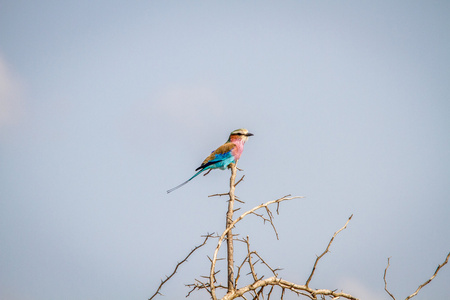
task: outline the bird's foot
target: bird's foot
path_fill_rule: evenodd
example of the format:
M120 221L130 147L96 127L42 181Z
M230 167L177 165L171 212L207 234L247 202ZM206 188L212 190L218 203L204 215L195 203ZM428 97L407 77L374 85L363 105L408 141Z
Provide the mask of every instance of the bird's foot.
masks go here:
M237 167L235 168L240 171L244 171L244 170Z
M210 173L212 169L210 169L204 174L202 175L205 176Z

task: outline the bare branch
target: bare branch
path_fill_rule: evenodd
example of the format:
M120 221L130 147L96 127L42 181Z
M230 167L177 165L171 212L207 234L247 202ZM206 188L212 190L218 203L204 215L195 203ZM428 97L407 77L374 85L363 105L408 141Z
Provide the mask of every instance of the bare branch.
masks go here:
M235 279L235 285L236 283L236 287L240 278L240 272L242 268L246 261L246 259L244 259L244 261L240 264L242 265L237 266L237 271Z
M187 284L185 285L192 288L185 297L189 297L191 293L195 291L196 290L205 289L209 292L211 291L208 289L208 285L196 279L195 280L196 282L192 284Z
M241 181L243 181L243 180L245 176L244 174L235 184L236 187Z
M286 289L299 293L302 291L312 296L309 296L313 299L317 298L317 296L330 296L336 298L341 297L350 300L358 300L357 298L349 294L334 291L325 289L312 289L305 285L299 285L285 280L274 276L263 280L262 279L255 282L242 288L236 290L231 293L227 293L221 300L228 300L235 299L250 291L255 291L260 288L269 285L274 286L276 285L282 287L282 297L284 294L284 289Z
M276 235L277 241L279 238L279 237L275 226L273 222L273 215L268 207L264 207L266 208L267 215L268 213L269 218L264 217L264 215L263 214L259 214L255 212L253 212L251 213L259 217L263 220L264 224L267 222L269 222L271 225Z
M321 255L317 257L315 262L311 273L305 284L307 286L308 286L314 274L316 268L319 261L325 254L329 252L329 249L334 239L337 235L340 232L346 228L349 222L353 216L353 214L352 214L347 221L344 226L337 231L336 231L328 244L327 248L325 250Z
M185 262L193 252L204 245L210 237L219 238L212 258L208 257L211 264L209 276L201 276L205 282L195 279L194 283L185 285L191 289L186 297L190 296L194 291L204 289L210 294L213 300L217 300L216 290L222 292L226 291L225 296L220 300L229 300L237 298L247 299L244 295L248 293L247 297L254 299L270 300L276 287L281 289L281 300L283 300L286 290L312 300L338 299L343 298L349 300L358 300L357 298L349 294L335 290L321 289L314 289L309 287L319 262L330 250L331 245L338 234L346 228L354 214L349 217L344 226L334 233L324 252L317 256L310 274L305 284L301 285L279 278L277 272L281 269L274 269L255 251L251 249L248 235L245 239L238 238L239 234L233 235L232 231L236 224L248 215L253 214L262 219L264 223L269 221L278 240L278 233L274 224L274 216L269 206L276 203L276 213L279 214L280 202L305 197L287 195L278 199L261 204L247 211L233 221L233 214L241 208L233 209L235 200L244 204L235 194L235 187L244 180L245 174L236 182L236 173L238 169L235 164L231 164L227 167L231 169L230 188L228 193L210 195L207 197L222 196L229 196L226 220L226 228L220 236L208 234L202 244L194 248L182 261L178 263L170 276L163 280L155 293L149 300L153 299L157 294L161 295L160 291L162 287L176 272L179 266ZM225 258L218 258L218 253L222 244L226 239L227 243L227 284L222 284L216 280L216 276L220 271L215 271L216 263ZM241 264L237 266L237 272L235 277L234 270L234 240L246 243L247 253ZM438 266L432 277L418 287L416 291L404 300L409 300L418 294L421 289L432 281L437 275L441 268L447 264L450 258L449 252L444 262ZM247 270L248 265L249 271L246 275L253 282L238 289L238 282L244 269ZM265 280L265 275L258 276L257 269L257 263L263 264L267 269L264 273L269 274L268 269L272 272L273 276ZM385 285L385 290L393 300L397 299L388 291L386 277L390 262L389 257L383 278ZM260 208L265 208L266 216L263 212L257 213Z
M235 196L235 199L233 199L243 204L246 203ZM241 208L236 209L238 210Z
M202 244L199 245L192 249L190 252L182 261L177 264L174 270L166 279L161 281L161 283L156 291L149 299L149 300L153 299L156 295L161 294L160 291L163 285L172 277L173 277L180 265L187 261L187 260L196 250L205 245L208 239L214 235L212 234L207 234Z
M240 221L246 216L261 208L266 207L270 205L275 203L279 203L283 201L291 200L305 197L299 196L290 197L290 195L285 196L275 200L269 201L263 204L259 205L244 213L228 225L227 227L220 237L218 243L214 252L211 264L210 275L211 293L213 300L217 300L215 293L213 276L218 252L225 237L232 228Z
M278 276L279 275L275 272L280 270L282 269L274 269L268 265L262 257L255 251L251 252L253 253L260 259L262 264L263 264L272 272L274 276Z
M249 238L248 235L245 241L247 245L247 250L248 254L247 254L249 266L253 277L254 281L256 281L258 280L257 275L254 268L254 265L251 260L251 256L253 252L250 251L250 247Z
M405 300L408 300L412 298L418 294L420 290L432 281L437 275L441 268L447 264L450 258L450 251L447 255L445 260L442 264L438 265L438 266L433 275L426 281L417 288L415 292L405 298ZM395 298L387 289L386 274L388 269L390 265L390 258L388 258L388 263L386 269L385 269L383 278L385 283L385 291L390 295L393 300L395 300Z
M390 258L388 258L388 262L385 270L384 273L383 279L385 284L385 290L390 296L393 300L396 300L394 296L388 291L387 287L386 274L388 269L390 265Z
M405 300L408 300L417 295L420 290L434 279L441 268L448 263L450 256L450 252L449 252L444 262L438 266L431 278L429 279L417 288L417 290L412 294L408 296Z
M214 194L207 196L209 197L213 197L220 196L218 197L223 196L227 196L230 194L228 193L221 193L219 194Z
M228 282L227 280L228 292L232 292L235 288L234 273L234 253L233 236L232 232L230 228L227 234L227 272ZM228 207L226 218L226 228L230 227L233 220L233 210L235 198L235 187L236 169L236 165L237 164L233 163L228 166L231 168L230 185ZM214 294L214 286L212 282L212 290Z
M450 259L450 252L449 252L446 257L444 262L438 266L434 272L433 276L432 276L426 281L420 285L419 286L416 291L404 299L408 300L417 295L422 288L428 284L434 279L441 268L447 264L449 259ZM388 291L387 287L386 276L387 270L389 267L390 256L388 259L388 264L385 269L383 278L384 282L384 289L389 295L394 300L395 300L395 297Z
M269 221L276 235L277 240L279 240L278 232L277 231L275 225L274 227L273 219L273 215L269 208L267 207L266 206L266 210L270 220ZM278 204L279 206L279 203Z

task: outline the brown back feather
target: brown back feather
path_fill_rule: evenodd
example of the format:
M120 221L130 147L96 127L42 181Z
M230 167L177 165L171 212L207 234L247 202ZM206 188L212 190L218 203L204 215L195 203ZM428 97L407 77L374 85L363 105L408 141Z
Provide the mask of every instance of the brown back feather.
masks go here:
M236 146L235 144L231 142L227 142L218 148L214 151L203 161L202 165L205 164L211 160L214 159L216 154L222 154L226 153L230 151Z

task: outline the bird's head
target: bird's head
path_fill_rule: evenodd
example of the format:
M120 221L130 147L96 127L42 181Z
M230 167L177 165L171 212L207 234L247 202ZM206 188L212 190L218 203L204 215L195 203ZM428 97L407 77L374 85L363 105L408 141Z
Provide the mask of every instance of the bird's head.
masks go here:
M232 131L230 134L228 141L229 142L233 140L241 140L244 142L246 142L247 141L249 136L253 136L253 134L248 132L248 130L246 129L239 129Z

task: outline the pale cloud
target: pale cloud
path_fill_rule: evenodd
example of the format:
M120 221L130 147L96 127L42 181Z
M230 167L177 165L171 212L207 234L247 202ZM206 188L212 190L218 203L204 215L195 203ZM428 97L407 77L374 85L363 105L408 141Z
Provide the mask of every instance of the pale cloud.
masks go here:
M184 126L193 127L199 127L203 126L205 116L215 115L219 116L223 110L223 108L218 95L214 90L208 87L196 86L191 87L175 87L167 89L157 95L156 107L157 111L161 112L163 115Z
M22 89L21 85L18 80L13 74L8 65L0 53L0 130L6 126L14 124L17 124L23 115Z
M382 300L386 299L387 294L384 293L384 291L372 291L369 287L365 286L362 282L355 278L344 278L340 280L339 285L345 292L351 294L359 299L370 300Z
M123 134L123 138L127 140L127 144L137 148L147 149L154 146L153 140L160 139L164 135L176 132L181 135L184 133L203 129L207 126L212 127L211 119L218 120L224 115L224 107L218 93L213 88L206 85L196 85L192 86L180 85L174 85L174 86L163 88L142 100L136 101L130 106L129 110L125 111L121 123L121 131Z

